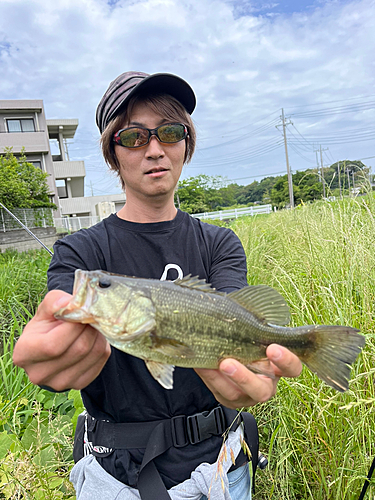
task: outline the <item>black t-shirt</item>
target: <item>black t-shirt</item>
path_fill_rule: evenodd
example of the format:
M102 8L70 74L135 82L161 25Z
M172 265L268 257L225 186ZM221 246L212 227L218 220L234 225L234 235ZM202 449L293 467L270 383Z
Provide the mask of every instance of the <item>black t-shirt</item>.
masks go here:
M246 257L238 237L229 229L204 223L180 211L172 221L142 224L129 222L112 215L98 224L57 241L54 247L54 254L48 272L48 288L72 292L75 269L92 270L98 269L136 277L173 280L188 274L196 275L210 283L218 290L228 292L246 286ZM217 405L215 398L193 369L175 367L174 376L174 389L166 390L150 375L143 360L136 358L112 347L112 353L101 373L91 384L81 391L84 404L88 412L97 419L104 419L114 422L138 422L164 419L179 415L189 415L211 409ZM201 462L215 462L222 442L222 437L214 437L200 443L182 448L172 448L154 461L167 488L184 481ZM138 469L142 459L143 450L116 450L108 457L97 460L110 474L131 487L136 485Z

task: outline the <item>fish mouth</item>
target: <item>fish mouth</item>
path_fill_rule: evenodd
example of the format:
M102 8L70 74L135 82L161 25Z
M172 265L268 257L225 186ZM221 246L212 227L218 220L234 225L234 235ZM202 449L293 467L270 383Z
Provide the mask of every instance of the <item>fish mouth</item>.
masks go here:
M55 318L71 322L77 322L86 324L95 323L96 321L92 314L89 311L89 307L95 300L92 287L89 286L88 273L82 270L76 270L73 291L73 297L67 305L55 313Z

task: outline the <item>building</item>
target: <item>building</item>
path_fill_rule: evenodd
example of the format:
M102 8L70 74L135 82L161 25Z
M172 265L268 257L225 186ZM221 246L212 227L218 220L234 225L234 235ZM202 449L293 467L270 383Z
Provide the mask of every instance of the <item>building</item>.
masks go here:
M46 119L42 100L0 100L0 155L6 147L11 147L14 154L19 155L23 149L28 161L49 174L47 180L50 191L51 200L58 208L55 214L55 220L64 217L88 217L92 219L86 226L118 210L125 202L125 194L93 196L84 197L85 166L84 161L70 161L67 144L67 140L74 138L78 125L78 119ZM56 153L51 154L51 143L55 145Z

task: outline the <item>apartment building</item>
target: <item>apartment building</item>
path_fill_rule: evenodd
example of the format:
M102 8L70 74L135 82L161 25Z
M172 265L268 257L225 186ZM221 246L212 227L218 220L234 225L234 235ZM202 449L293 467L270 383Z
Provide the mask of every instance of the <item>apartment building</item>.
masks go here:
M46 119L42 100L0 100L0 155L6 147L11 147L14 154L20 154L23 148L28 161L49 174L47 180L50 191L51 200L58 208L55 214L55 218L68 217L90 217L94 216L100 219L121 208L125 201L125 194L93 196L84 197L84 185L86 172L84 161L70 161L67 140L74 138L78 125L78 119ZM51 143L53 147L53 153L51 153Z

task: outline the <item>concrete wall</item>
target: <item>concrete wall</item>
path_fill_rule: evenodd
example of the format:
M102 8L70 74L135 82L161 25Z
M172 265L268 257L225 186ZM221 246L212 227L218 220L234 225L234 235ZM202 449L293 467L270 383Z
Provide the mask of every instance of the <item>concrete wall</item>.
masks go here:
M115 194L93 196L83 197L67 198L59 200L61 208L62 215L81 214L98 215L96 207L98 203L105 202L114 202L116 205L116 210L119 210L124 204L126 200L125 193Z
M3 232L0 232L0 253L8 249L13 249L20 252L35 249L39 249L44 248L24 230L15 230ZM58 238L62 237L56 234L56 230L53 226L49 228L37 228L33 229L33 233L50 249Z

